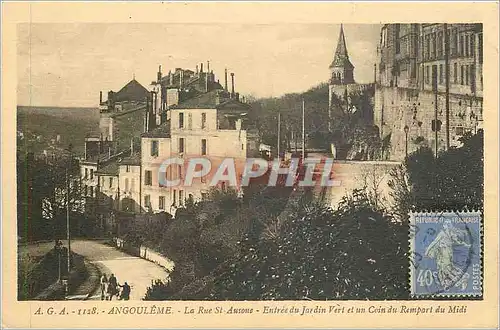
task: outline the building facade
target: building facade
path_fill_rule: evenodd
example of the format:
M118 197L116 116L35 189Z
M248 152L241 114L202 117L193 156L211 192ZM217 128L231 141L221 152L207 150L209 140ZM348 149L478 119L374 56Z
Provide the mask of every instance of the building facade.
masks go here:
M379 41L377 80L375 95L375 122L383 138L390 140L390 153L385 156L389 159L400 160L421 146L427 146L438 151L460 145L459 139L468 132L474 133L482 128L483 108L483 84L482 71L483 57L482 24L387 24L382 27Z
M201 200L210 188L209 178L225 158L235 158L240 176L247 157L258 155L258 132L249 126L246 118L250 107L241 101L234 88L234 74L231 72L231 90L228 89L227 69L224 76L224 88L216 78L207 61L207 71L204 71L202 62L195 71L178 68L162 77L160 65L156 78L150 85L143 103L133 98L145 96L141 85L132 81L117 93L113 93L107 102L103 102L101 92L101 137L88 137L85 142L85 155L80 164L81 175L87 202L88 213L94 216L105 232L118 232L125 227L115 217L127 218L128 227L130 220L123 215L166 212L172 214L188 200ZM212 163L212 172L204 178L195 179L191 185L170 187L162 186L160 168L163 162L172 157L177 157L185 160L184 166L170 166L165 175L167 179L184 178L189 158L195 157L207 157ZM131 109L117 109L118 104L135 106ZM219 186L228 186L223 181Z

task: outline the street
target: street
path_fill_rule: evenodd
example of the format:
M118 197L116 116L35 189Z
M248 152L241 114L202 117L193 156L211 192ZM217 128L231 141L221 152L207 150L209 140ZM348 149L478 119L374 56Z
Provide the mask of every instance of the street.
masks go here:
M151 281L158 279L164 280L168 274L163 268L154 263L141 258L132 256L118 250L113 247L106 245L98 241L80 240L71 241L71 247L72 251L83 256L90 262L96 265L98 269L109 277L112 272L116 276L119 284L123 284L126 281L131 287L130 300L141 300L145 295L148 286L151 286ZM53 242L48 242L27 247L30 254L36 254L42 251L48 251L54 246ZM93 292L89 300L100 300L100 292ZM73 299L78 299L82 297L73 297ZM21 250L25 250L24 246Z

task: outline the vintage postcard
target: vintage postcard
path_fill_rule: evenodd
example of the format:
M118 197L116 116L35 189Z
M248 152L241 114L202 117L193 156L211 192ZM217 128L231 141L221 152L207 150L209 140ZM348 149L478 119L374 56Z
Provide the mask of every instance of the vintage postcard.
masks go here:
M128 328L231 327L368 328L373 327L498 328L498 2L473 3L195 2L114 2L7 2L2 4L2 327L59 328Z

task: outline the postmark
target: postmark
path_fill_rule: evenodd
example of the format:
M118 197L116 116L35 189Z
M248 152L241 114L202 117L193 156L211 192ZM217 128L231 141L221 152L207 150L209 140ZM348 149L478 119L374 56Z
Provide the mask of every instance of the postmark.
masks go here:
M410 213L410 243L410 292L413 297L418 298L441 297L481 297L483 292L482 279L482 218L480 212L433 212L428 213Z

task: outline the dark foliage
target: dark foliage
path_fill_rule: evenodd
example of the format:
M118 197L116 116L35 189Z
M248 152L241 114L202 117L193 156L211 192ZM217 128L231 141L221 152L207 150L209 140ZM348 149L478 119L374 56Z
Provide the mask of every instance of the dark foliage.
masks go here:
M410 199L412 203L409 207L418 210L454 210L475 209L482 210L484 201L484 153L483 132L481 129L476 135L466 135L462 140L463 146L459 148L451 148L447 151L440 153L437 160L429 148L422 148L408 157L406 163L411 189Z
M207 296L197 298L215 300L284 300L312 299L317 300L340 299L399 299L407 297L407 229L403 224L393 222L379 210L374 210L363 193L357 191L353 197L345 199L337 211L317 205L297 208L296 212L282 227L279 236L273 240L261 240L256 245L245 240L241 243L242 257L231 263L217 276L211 293Z

